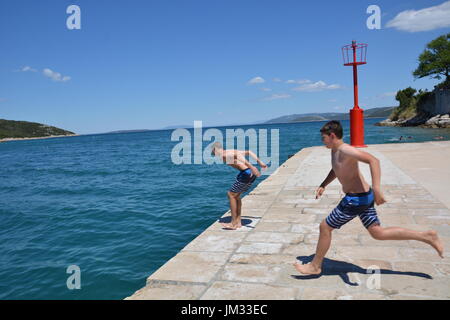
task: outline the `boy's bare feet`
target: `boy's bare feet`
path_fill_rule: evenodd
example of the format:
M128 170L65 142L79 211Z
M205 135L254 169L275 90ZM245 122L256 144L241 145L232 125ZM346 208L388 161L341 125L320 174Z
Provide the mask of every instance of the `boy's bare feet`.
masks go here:
M321 268L317 268L312 265L312 263L309 263L304 265L300 264L297 262L296 262L293 264L297 271L303 274L310 275L317 275L321 273Z
M426 242L432 246L438 253L441 258L445 258L443 256L444 248L442 243L439 237L438 236L436 231L432 230L428 231L427 231L425 236L426 236L427 241Z
M227 229L235 230L243 226L240 224L225 223L221 223L222 226Z

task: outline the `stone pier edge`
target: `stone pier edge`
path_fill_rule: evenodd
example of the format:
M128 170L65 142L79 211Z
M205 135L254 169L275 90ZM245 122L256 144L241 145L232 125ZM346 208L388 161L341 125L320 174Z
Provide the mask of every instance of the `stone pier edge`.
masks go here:
M229 264L231 259L237 252L240 247L253 232L253 229L247 230L243 232L237 231L221 231L224 232L234 232L237 234L244 234L240 240L235 243L231 251L208 251L185 249L203 235L211 231L218 233L222 230L215 221L213 224L202 232L162 266L147 278L146 286L137 291L131 296L124 299L148 299L149 297L144 293L147 288L152 289L155 287L167 285L179 287L198 287L195 292L182 293L181 296L174 295L173 298L178 299L197 300L202 298L215 282L227 282L235 284L249 285L250 283L236 280L229 280L220 278L224 270ZM222 262L220 267L215 271L213 276L207 281L194 281L162 279L157 279L153 278L154 275L164 269L166 265L181 254L186 252L191 253L205 254L209 253L227 255L226 260ZM253 214L250 212L244 212L243 217L250 216L258 216L257 218L253 217L257 224L281 195L283 190L295 190L286 186L288 180L299 168L299 163L303 160L315 150L324 147L317 146L313 147L303 148L277 168L270 176L256 186L253 191L242 198L243 203L250 199L264 196L263 191L269 191L271 201L264 200L264 205L258 208L258 214ZM295 290L294 299L299 299L303 298L303 292L307 289L312 289L316 286L309 287L293 286L286 283L263 283L260 285L272 286L278 288L283 288ZM430 299L430 294L415 294L398 292L399 298ZM433 200L437 207L447 209L437 209L440 210L446 210L446 216L449 209L439 201ZM342 287L330 285L325 288L328 290L340 290ZM447 272L442 273L437 272L439 275L449 279ZM443 266L448 268L448 258L446 258ZM360 243L362 241L360 235L355 235ZM305 187L303 191L311 191L309 187ZM229 210L221 217L224 217L230 214ZM446 294L448 299L450 296L450 288ZM407 259L399 258L400 263ZM394 208L395 203L387 207ZM259 284L257 281L250 284L256 285ZM256 299L249 295L248 299ZM297 190L302 190L302 187L297 187ZM153 295L150 299L158 298ZM416 185L410 185L414 189ZM299 205L295 205L291 208L295 208ZM260 253L266 255L272 255L265 253ZM393 262L399 260L394 258ZM321 218L320 213L317 218ZM281 245L284 249L285 244ZM277 254L286 254L281 252Z

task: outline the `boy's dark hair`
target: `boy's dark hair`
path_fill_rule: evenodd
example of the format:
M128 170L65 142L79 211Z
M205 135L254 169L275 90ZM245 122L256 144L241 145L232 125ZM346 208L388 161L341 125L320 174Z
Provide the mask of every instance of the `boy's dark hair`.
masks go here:
M343 135L343 130L342 126L340 122L335 120L334 120L327 122L320 130L320 132L325 134L329 135L332 133L334 133L338 139L342 139Z

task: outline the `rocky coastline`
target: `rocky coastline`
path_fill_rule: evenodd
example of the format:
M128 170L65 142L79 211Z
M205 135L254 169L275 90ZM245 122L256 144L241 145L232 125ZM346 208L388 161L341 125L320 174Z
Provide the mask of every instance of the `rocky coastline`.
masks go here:
M54 135L38 137L33 137L15 138L6 138L0 139L0 143L3 142L21 140L27 140L42 139L53 138L64 137L75 136L79 136L79 134L69 134L67 135Z
M396 126L400 127L415 126L427 128L450 128L450 114L444 114L431 116L424 114L420 114L415 116L408 119L399 119L395 121L390 120L389 118L375 124L375 125L380 126Z

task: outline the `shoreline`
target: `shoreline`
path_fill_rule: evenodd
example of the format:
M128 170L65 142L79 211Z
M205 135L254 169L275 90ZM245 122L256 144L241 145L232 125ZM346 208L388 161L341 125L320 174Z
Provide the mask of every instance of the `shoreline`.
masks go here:
M418 114L408 119L401 119L393 121L388 118L382 121L374 124L377 126L396 127L413 127L442 129L446 129L450 128L450 114L440 114L432 116L422 114Z
M34 137L16 138L4 138L0 139L0 143L3 142L12 141L23 140L27 140L44 139L53 138L64 137L79 136L79 134L72 134L70 135L55 135L39 137Z

